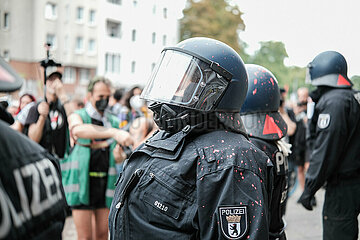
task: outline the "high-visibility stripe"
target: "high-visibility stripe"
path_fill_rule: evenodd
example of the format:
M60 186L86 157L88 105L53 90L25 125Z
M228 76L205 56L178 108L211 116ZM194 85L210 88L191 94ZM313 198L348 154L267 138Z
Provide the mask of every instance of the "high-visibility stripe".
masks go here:
M108 174L111 175L117 175L116 168L114 167L110 167L108 171Z
M72 184L70 185L64 185L64 191L67 193L75 192L79 192L79 188L80 188L79 184Z
M92 177L106 177L107 175L107 173L105 172L89 172L89 176Z
M66 171L74 169L78 169L79 168L79 164L78 161L69 161L71 162L62 163L61 162L60 167L62 171Z
M106 192L106 197L112 197L110 198L114 197L114 192L116 191L109 189L107 189Z

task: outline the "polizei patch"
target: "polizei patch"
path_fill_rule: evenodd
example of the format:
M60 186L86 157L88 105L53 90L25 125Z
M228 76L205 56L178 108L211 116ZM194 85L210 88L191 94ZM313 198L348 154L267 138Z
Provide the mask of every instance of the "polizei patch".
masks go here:
M320 129L324 129L328 127L330 122L330 114L319 114L318 120L317 124Z
M248 221L247 206L220 206L218 209L219 213L220 225L222 232L223 235L228 239L241 239L247 233L248 229Z

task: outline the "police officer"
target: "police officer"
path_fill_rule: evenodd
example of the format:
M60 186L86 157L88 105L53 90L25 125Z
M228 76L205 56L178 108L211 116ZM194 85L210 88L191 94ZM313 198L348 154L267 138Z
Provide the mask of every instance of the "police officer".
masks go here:
M0 171L0 239L61 239L61 235L65 219L65 208L66 204L59 171L59 166L56 159L40 146L24 136L20 133L12 129L4 122L0 119L0 160L1 164ZM23 81L0 57L0 69L2 73L0 76L0 91L9 92L17 90L21 87Z
M308 78L317 89L309 95L315 103L315 109L309 125L310 132L310 136L313 141L313 147L310 159L310 165L306 175L305 188L299 200L306 209L312 210L311 200L319 188L327 181L325 199L323 209L323 239L358 239L358 223L357 219L360 209L360 157L360 93L352 89L352 84L347 75L347 64L345 59L340 53L333 51L326 51L316 56L308 66Z
M289 152L289 145L281 140L287 134L287 125L279 113L280 99L280 92L277 81L273 74L265 68L258 65L248 64L245 66L249 76L249 85L245 102L242 106L240 113L246 129L250 137L250 141L267 154L274 166L272 173L274 177L273 184L269 187L272 191L270 202L270 225L269 229L270 235L270 239L287 239L284 230L285 226L282 218L285 212L285 207L287 192L287 183L288 161L287 157Z
M247 83L247 74L242 60L234 50L222 42L207 38L192 38L179 43L176 47L164 48L159 62L142 94L143 99L153 102L150 107L154 113L154 119L161 130L156 133L135 151L125 163L123 174L118 180L109 218L109 226L112 239L268 239L268 198L266 184L269 180L267 173L268 157L248 141L239 112L246 95Z

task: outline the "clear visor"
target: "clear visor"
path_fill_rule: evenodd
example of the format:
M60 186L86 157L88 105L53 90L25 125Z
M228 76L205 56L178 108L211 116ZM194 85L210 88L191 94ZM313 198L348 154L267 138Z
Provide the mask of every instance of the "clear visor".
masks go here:
M167 50L162 52L160 60L157 66L154 70L151 77L142 93L142 98L148 101L152 101L159 102L207 111L211 109L211 108L225 89L227 85L227 81L213 71L208 64L188 54L172 50Z

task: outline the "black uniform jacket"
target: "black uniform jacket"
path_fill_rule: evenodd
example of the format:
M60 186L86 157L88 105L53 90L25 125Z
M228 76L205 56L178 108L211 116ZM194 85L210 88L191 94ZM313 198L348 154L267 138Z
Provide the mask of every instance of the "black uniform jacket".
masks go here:
M65 214L66 201L61 183L61 179L59 167L56 159L39 145L7 126L7 124L0 120L0 239L61 239L61 235L66 215Z
M314 144L310 161L310 166L307 172L304 192L302 198L309 198L314 195L317 191L326 181L334 183L343 179L360 176L360 93L350 89L331 89L322 95L315 107L314 115L311 120L309 127Z
M257 239L268 239L268 199L266 186L267 178L266 168L270 161L266 155L246 139L242 134L221 130L202 134L191 134L187 131L181 131L173 135L160 131L133 153L127 162L122 176L118 180L114 198L110 211L109 224L111 239Z
M285 213L286 202L288 183L287 185L288 164L288 160L281 151L278 150L278 148L274 142L267 140L267 141L254 137L250 137L250 141L256 146L263 151L269 157L273 164L272 173L274 177L273 179L271 192L270 207L270 231L271 239L278 238L282 234L284 234L284 229L285 225L282 218Z

